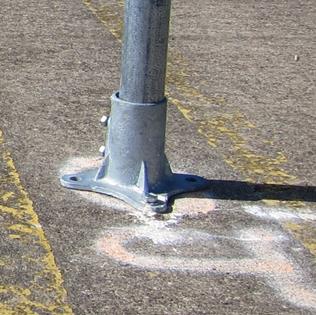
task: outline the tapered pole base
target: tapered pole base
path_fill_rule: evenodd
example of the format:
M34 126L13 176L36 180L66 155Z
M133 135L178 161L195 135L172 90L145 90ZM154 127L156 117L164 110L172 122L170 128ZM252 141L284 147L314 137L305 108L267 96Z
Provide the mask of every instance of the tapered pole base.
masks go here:
M166 115L167 102L166 98L156 103L132 103L120 99L118 93L112 95L111 116L108 123L108 129L103 163L99 168L88 170L75 174L69 174L61 177L61 184L65 187L73 189L92 191L116 197L123 200L138 209L150 209L159 213L168 212L170 197L178 194L205 189L208 185L208 181L198 176L182 174L176 174L172 172L168 161L164 152Z

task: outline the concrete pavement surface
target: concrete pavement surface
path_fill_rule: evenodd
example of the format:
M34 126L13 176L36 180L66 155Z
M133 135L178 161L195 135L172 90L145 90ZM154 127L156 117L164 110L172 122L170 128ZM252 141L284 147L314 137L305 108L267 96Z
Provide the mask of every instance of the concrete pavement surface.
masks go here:
M1 1L0 18L0 309L1 314L316 314L315 257L316 253L315 86L315 5L312 0L265 1L245 0L239 1L173 0L166 95L169 99L167 142L166 152L174 171L198 174L210 180L209 190L183 196L174 201L172 214L160 215L138 211L115 199L97 194L64 189L59 182L59 175L99 164L98 149L104 137L98 118L110 112L110 96L119 86L123 4L121 0L34 0Z

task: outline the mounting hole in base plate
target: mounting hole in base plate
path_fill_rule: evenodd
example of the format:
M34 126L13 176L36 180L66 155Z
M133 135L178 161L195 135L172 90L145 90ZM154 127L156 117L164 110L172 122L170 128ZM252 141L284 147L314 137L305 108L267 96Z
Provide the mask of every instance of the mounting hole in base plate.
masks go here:
M197 179L193 177L186 177L185 180L189 182L193 182L191 183L196 182L197 182Z

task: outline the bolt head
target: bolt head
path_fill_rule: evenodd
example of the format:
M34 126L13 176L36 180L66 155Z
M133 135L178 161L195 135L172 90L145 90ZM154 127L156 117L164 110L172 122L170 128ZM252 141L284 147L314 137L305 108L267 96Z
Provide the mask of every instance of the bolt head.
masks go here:
M100 121L102 125L102 126L106 127L108 125L109 117L107 116L102 116L102 119L101 117Z
M103 144L99 149L99 151L102 157L103 156L104 158L105 154L106 148Z

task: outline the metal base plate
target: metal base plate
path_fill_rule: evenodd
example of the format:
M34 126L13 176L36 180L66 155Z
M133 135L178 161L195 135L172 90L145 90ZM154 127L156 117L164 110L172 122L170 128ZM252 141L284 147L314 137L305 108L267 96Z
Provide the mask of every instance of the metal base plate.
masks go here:
M135 208L142 210L146 208L159 213L164 213L169 212L169 201L170 197L178 194L205 189L209 186L209 182L205 179L198 176L186 174L173 174L167 177L166 178L165 182L160 185L159 191L149 192L145 195L143 191L137 186L125 186L119 185L106 178L96 179L98 171L98 167L93 169L87 170L74 174L63 175L60 180L62 185L67 188L95 192L112 196L123 200Z

